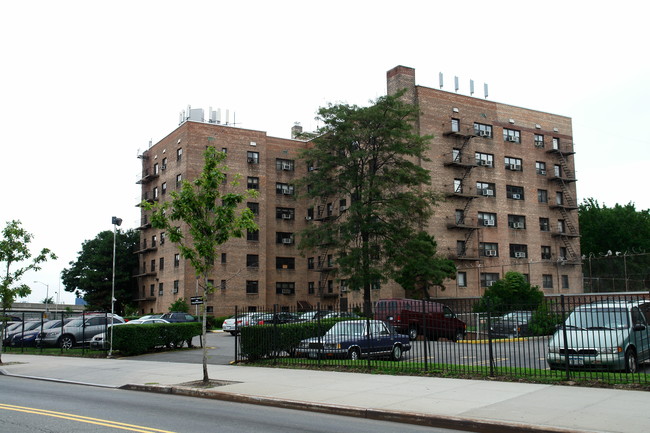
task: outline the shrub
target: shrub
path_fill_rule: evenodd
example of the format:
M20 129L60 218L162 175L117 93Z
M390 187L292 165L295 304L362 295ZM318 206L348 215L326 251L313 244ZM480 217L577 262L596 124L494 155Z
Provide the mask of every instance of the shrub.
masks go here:
M184 342L202 333L201 323L191 322L189 323L150 324L114 326L113 330L113 348L126 356L130 356L149 352L157 347L166 346L179 346Z
M542 303L539 307L533 314L529 322L528 327L529 332L533 335L550 335L554 333L558 324L562 324L562 318L560 314L554 313L551 312L547 303Z

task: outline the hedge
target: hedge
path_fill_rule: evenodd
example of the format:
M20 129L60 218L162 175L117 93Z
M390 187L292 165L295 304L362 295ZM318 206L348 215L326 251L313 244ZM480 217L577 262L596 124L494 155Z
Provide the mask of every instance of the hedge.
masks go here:
M182 345L184 341L189 341L195 336L202 334L202 323L192 322L186 323L175 323L153 324L127 325L115 326L113 329L113 349L127 356L137 355L149 352L158 347L164 346L171 347L177 347Z

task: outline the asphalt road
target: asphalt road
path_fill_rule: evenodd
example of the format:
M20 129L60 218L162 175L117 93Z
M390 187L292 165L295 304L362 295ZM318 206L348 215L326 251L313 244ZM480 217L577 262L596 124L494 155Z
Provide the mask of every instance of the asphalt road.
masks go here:
M235 360L235 338L227 333L213 333L211 332L207 334L208 364L221 365L226 365ZM181 350L159 352L131 357L128 359L139 360L169 362L192 363L202 364L203 351L200 345L199 337L195 337L193 341L194 348L185 348Z
M31 433L37 432L58 433L97 432L104 433L120 431L170 433L205 433L209 432L228 433L332 433L336 432L369 433L453 432L458 430L439 429L403 424L261 406L163 394L156 394L43 381L5 376L0 376L0 432Z

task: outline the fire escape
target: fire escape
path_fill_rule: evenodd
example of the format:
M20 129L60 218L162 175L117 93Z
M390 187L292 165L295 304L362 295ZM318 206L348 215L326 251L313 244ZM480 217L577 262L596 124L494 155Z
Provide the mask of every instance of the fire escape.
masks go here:
M450 167L456 170L461 176L454 176L454 184L451 191L445 195L465 202L462 210L456 212L453 218L447 225L447 229L453 229L465 231L463 247L457 247L456 253L451 255L457 260L479 260L478 253L470 255L467 247L473 236L474 232L478 229L478 225L472 223L472 219L467 217L472 204L475 198L479 197L475 190L472 186L467 185L473 168L477 166L476 160L473 155L467 156L470 143L473 138L478 136L473 127L461 127L461 124L452 124L452 130L443 134L456 140L457 146L452 149L451 156L444 164L446 167Z
M318 284L318 294L321 299L335 299L339 297L338 293L334 291L333 283L331 279L336 271L333 262L333 256L330 251L330 242L324 240L320 247L320 252L317 258L316 270L320 273ZM314 210L314 220L322 223L326 223L335 218L332 202L326 204L326 199L323 198Z
M546 152L555 157L555 161L554 172L548 181L553 182L559 186L561 190L561 195L550 208L558 210L562 216L562 222L558 223L558 231L553 233L553 237L559 237L566 249L567 257L564 258L564 262L571 264L581 264L579 255L574 246L575 240L579 237L579 233L575 223L575 212L578 208L576 200L568 186L576 181L575 174L570 168L566 158L574 154L572 144L562 145L554 140L553 147Z

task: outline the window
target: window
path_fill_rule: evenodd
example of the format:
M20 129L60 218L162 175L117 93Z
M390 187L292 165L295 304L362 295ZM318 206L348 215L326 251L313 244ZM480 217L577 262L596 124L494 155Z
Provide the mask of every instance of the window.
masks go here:
M293 233L287 232L276 232L276 243L279 244L289 245L293 244Z
M550 260L551 258L551 247L549 246L541 246L541 259L544 260Z
M564 197L562 192L556 192L556 205L561 206L564 204Z
M255 268L259 267L259 256L257 255L251 254L247 254L246 259L246 266L249 268Z
M291 257L276 257L276 269L295 269L295 258Z
M153 167L153 174L155 175L159 175L160 170L159 169L159 164L157 163L155 163Z
M487 197L495 197L496 195L496 188L494 183L489 183L478 181L476 184L477 194L480 195Z
M506 190L507 198L515 200L524 200L524 188L522 187L510 185L506 185Z
M150 296L153 297L155 296L155 284L151 284L150 287Z
M345 199L340 199L339 202L339 212L343 212L343 211L347 210L347 200Z
M294 295L295 293L295 283L293 282L276 282L276 294L289 295Z
M455 178L454 181L453 192L456 193L461 193L463 192L462 183L462 179Z
M158 187L154 187L153 190L153 198L154 200L158 200L159 196L159 191Z
M560 139L555 137L552 140L552 148L555 150L559 150L560 146Z
M283 159L276 159L276 170L279 171L294 171L295 165L294 161L293 160Z
M497 215L496 213L484 212L478 212L478 220L479 226L487 226L485 227L497 226Z
M159 270L164 270L164 257L160 257L159 260Z
M544 136L539 134L535 134L534 137L534 144L536 148L544 148Z
M315 294L315 286L314 282L308 282L308 294L312 295Z
M156 247L157 240L157 236L155 235L153 235L151 241L151 245L152 247Z
M314 257L309 257L307 260L307 269L309 270L313 270L314 268Z
M178 268L180 265L180 254L178 253L177 252L174 256L174 268Z
M557 223L558 232L561 233L565 233L566 225L565 226L565 221L560 219Z
M173 283L173 294L177 294L179 291L179 280L174 280Z
M460 130L460 120L455 118L452 118L451 121L451 131L454 132L459 132Z
M541 203L547 203L548 201L548 194L547 190L542 189L538 189L538 202Z
M295 208L276 207L276 219L290 220L294 220L295 218Z
M276 184L276 195L293 195L294 193L294 186L286 183L282 183L278 182Z
M177 174L176 177L176 187L177 189L181 188L182 180L182 176L181 174Z
M514 229L525 229L526 227L525 216L519 215L508 215L508 227Z
M259 282L256 280L247 280L246 283L246 294L258 294L258 288Z
M522 159L518 158L510 157L505 157L504 160L505 168L506 170L517 171L522 171Z
M220 289L222 290L226 290L227 286L227 280L223 279L220 282Z
M460 149L456 148L455 147L452 151L452 162L461 162L462 158L461 157L461 153Z
M259 164L259 152L255 152L249 151L247 153L247 162L250 164Z
M566 260L568 256L568 251L566 247L560 247L559 250L559 259L562 260Z
M552 275L548 274L543 274L542 277L542 287L546 289L553 288L553 280Z
M226 264L227 262L227 253L221 253L221 264Z
M166 194L167 188L167 183L165 182L163 182L161 186L161 194L164 195Z
M491 138L492 136L492 126L490 125L482 124L478 123L474 123L474 130L475 134L482 137Z
M550 231L550 223L549 218L541 217L539 219L540 231L546 232Z
M248 201L247 206L252 212L255 216L259 216L259 203L253 202L249 202Z
M176 152L177 162L180 162L182 160L183 150L182 148L178 148Z
M460 257L464 257L466 254L466 244L464 240L457 240L456 244L457 244L456 248L457 256Z
M162 170L166 170L167 166L167 158L163 158L162 160L162 164L161 168Z
M521 143L520 142L520 132L521 131L504 128L503 131L503 137L504 141L509 142Z
M247 188L250 189L255 190L259 190L259 178L257 177L249 177L251 176L247 177Z
M476 164L480 166L491 167L489 168L493 167L493 158L494 158L492 154L490 154L479 152L475 152L475 156Z
M527 245L519 244L510 244L510 257L513 258L524 258L528 257L527 250Z
M540 175L546 176L546 162L536 161L536 172L539 176Z
M467 277L466 272L462 271L457 273L457 281L458 287L467 287Z
M150 270L151 272L155 272L156 263L155 259L152 259L150 263L151 263Z
M480 283L481 287L490 287L495 282L499 280L499 274L497 273L481 273L480 276Z
M480 242L479 245L479 255L485 257L498 257L498 244L496 243Z
M307 210L307 214L306 219L308 220L312 220L314 217L314 209L313 207L309 207Z
M227 154L228 150L226 147L224 147L221 149L222 153Z
M250 241L259 241L259 230L252 230L254 231L248 230L247 233L247 240Z
M164 292L164 286L162 282L160 282L158 286L158 294L159 296L163 296Z

